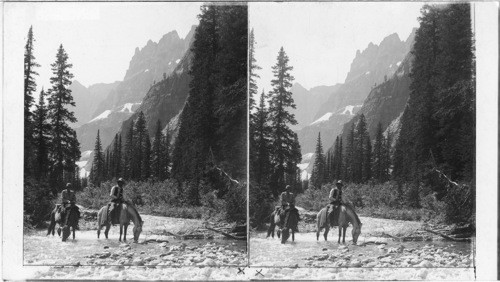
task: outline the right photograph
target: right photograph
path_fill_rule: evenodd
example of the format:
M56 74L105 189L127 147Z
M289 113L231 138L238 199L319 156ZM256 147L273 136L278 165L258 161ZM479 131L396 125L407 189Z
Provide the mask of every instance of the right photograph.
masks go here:
M475 266L476 116L476 80L474 34L474 4L466 3L447 4L437 3L320 3L249 3L249 237L249 265L253 267L332 268L452 268L471 269Z

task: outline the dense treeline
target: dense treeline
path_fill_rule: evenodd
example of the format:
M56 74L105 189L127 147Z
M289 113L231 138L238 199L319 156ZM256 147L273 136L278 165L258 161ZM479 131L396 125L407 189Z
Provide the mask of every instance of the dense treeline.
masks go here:
M172 146L167 132L162 132L163 125L157 120L154 136L150 138L147 117L141 111L127 130L124 141L118 133L111 146L103 153L97 131L92 170L89 179L96 187L106 181L122 177L129 181L138 182L140 187L145 187L141 182L147 182L156 187L162 187L156 183L168 183L169 194L175 190L177 201L167 201L165 205L189 206L194 207L208 204L204 199L216 192L217 197L225 202L225 211L228 218L241 221L246 220L246 192L241 188L246 186L247 94L247 5L203 5L199 17L200 23L197 28L191 50L193 56L189 72L191 79L188 97L179 119L179 133Z
M272 68L274 78L271 82L272 90L266 95L263 90L259 100L259 106L255 105L255 98L250 100L250 160L250 176L251 180L250 187L250 216L254 225L261 225L269 214L273 202L284 189L286 185L290 185L293 191L301 191L300 172L297 166L301 160L300 147L297 134L290 129L290 125L295 125L297 122L294 115L288 111L296 107L290 89L294 79L290 72L294 69L289 64L289 59L282 46L278 53L276 64ZM258 92L255 80L258 76L255 72L259 69L254 58L254 36L252 30L249 49L250 59L249 75L250 79L250 95L254 95Z
M474 186L475 130L475 78L474 43L471 29L470 4L450 4L448 5L427 5L423 7L412 53L414 60L410 75L411 81L409 99L401 119L401 130L394 149L390 147L394 137L390 131L384 135L382 124L378 124L374 140L370 140L364 115L356 116L357 122L352 124L344 139L337 137L334 146L323 156L321 141L319 136L309 187L320 189L321 185L341 179L347 182L361 184L366 183L384 189L385 185L376 185L391 180L397 181L386 187L396 187L395 193L403 206L421 209L430 198L444 204L445 219L449 221L473 221Z
M50 79L51 87L46 91L42 88L36 106L34 97L37 84L35 78L38 74L36 68L41 67L36 61L34 54L34 39L32 26L30 27L24 53L24 216L27 224L38 224L51 208L51 202L64 187L67 182L72 183L77 190L80 186L80 181L76 162L80 157L79 143L75 131L68 125L77 121L71 108L75 106L69 87L73 76L70 70L73 65L68 62L69 58L61 43L57 51L55 61L51 66L53 75Z

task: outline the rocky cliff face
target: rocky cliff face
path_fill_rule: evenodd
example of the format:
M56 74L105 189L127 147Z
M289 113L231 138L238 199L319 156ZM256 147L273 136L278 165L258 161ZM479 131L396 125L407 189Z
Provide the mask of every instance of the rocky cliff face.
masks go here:
M312 88L308 90L298 83L294 83L291 89L293 99L296 105L296 109L292 109L291 111L295 116L298 123L296 126L292 127L292 130L299 130L313 122L315 113L319 110L320 106L327 100L329 96L333 95L340 88L340 84L332 86L319 86Z
M163 36L157 44L150 40L142 49L136 48L135 53L130 62L129 68L126 73L124 80L117 85L98 106L93 113L90 121L76 129L78 138L81 145L81 151L92 150L94 145L97 130L100 129L100 135L103 147L107 147L111 142L113 137L119 130L123 122L129 118L136 112L147 93L152 91L151 89L160 87L167 78L179 65L182 58L186 52L194 33L195 25L184 39L180 39L176 31L170 32Z
M87 88L77 81L76 80L71 83L70 88L76 106L73 110L77 119L77 122L70 125L75 128L80 126L86 123L91 120L93 114L101 102L107 98L108 94L116 88L120 82L109 83L109 84L104 83L100 83L92 85Z
M314 152L315 145L318 132L321 132L323 147L328 148L332 146L337 135L341 134L344 124L352 119L362 107L366 98L368 97L372 90L377 89L379 84L386 82L396 73L400 70L405 57L409 53L413 40L415 30L406 41L401 41L397 34L390 35L383 39L380 45L370 43L366 49L362 52L358 50L345 81L322 105L314 117L315 121L297 132L303 154ZM400 81L392 88L399 88L406 82Z
M410 73L413 59L413 55L410 52L403 61L394 75L390 79L371 90L363 105L359 111L357 116L353 118L343 126L343 138L347 138L347 133L352 124L359 120L359 114L364 114L366 119L368 132L371 138L375 138L377 125L380 122L384 131L389 127L393 138L393 144L399 133L399 119L405 107L409 97L411 80Z
M150 136L154 136L157 121L160 120L164 130L168 130L171 137L171 143L175 138L178 128L178 118L185 104L189 91L189 84L192 77L188 74L192 58L192 52L188 50L175 69L166 79L162 80L151 87L136 111L123 122L119 130L123 138L133 122L137 117L139 112L143 112L146 119L146 125Z

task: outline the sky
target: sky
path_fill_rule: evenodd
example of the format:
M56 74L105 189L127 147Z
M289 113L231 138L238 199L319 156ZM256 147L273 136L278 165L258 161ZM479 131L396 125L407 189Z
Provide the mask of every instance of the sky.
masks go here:
M50 85L49 79L52 74L50 66L55 60L58 47L61 43L69 56L69 62L73 64L72 72L75 80L87 86L97 83L109 83L123 80L136 47L143 48L149 39L157 43L164 34L176 29L181 39L186 36L192 25L198 24L197 16L200 12L200 3L182 3L178 2L162 3L148 3L144 2L132 3L123 2L115 3L96 2L92 3L77 2L69 3L43 3L39 2L23 3L17 3L5 2L4 7L4 20L5 56L17 61L12 63L22 65L22 58L29 28L32 24L35 41L34 46L34 53L36 60L42 66L36 69L40 75L36 80L38 85L37 90L44 86L46 90Z
M421 3L399 2L385 3L325 2L295 3L251 3L249 11L249 27L254 29L255 41L255 56L258 64L262 69L257 72L262 77L258 80L259 94L264 88L267 93L271 88L270 83L272 76L271 66L275 65L278 52L282 45L290 60L289 64L294 67L292 74L296 81L307 89L322 85L331 85L344 82L357 50L363 51L370 42L378 45L383 38L393 33L397 33L401 40L406 40L414 27L418 27L417 19L420 14Z

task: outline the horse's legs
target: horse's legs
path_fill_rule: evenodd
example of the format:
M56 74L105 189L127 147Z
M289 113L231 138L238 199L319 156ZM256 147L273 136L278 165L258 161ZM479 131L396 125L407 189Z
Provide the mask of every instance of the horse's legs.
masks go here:
M120 231L119 240L121 243L121 240L123 232L123 226L124 225L120 224Z
M344 227L342 228L343 232L343 237L342 242L345 243L345 236L347 227Z
M273 222L271 222L267 232L267 234L266 238L270 236L272 234L273 239L274 237L274 226Z
M105 234L105 238L108 239L108 235L111 225L108 223L106 226L104 233Z
M294 232L295 232L292 228L292 242L294 242Z
M327 241L327 237L329 232L329 227L327 227L325 228L324 237L325 241Z
M126 237L127 233L128 224L125 224L124 227L124 241L126 241Z
M72 229L73 233L72 231L73 239L74 241L75 237L75 226L73 226Z
M339 232L338 242L340 245L341 234L342 236L342 229L340 225L339 228L338 226Z
M102 226L98 221L98 227L97 232L98 240L100 236L100 232L102 227Z

